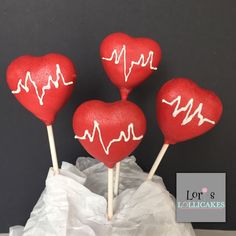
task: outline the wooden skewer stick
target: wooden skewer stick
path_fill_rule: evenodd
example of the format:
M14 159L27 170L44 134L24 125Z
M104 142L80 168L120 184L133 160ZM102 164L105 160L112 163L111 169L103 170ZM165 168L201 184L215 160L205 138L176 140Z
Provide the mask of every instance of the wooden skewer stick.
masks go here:
M52 125L48 125L47 127L48 137L50 149L52 162L54 173L55 175L59 174L59 170L58 163L57 155L55 145L53 130Z
M148 175L147 180L151 180L153 177L163 157L169 146L169 144L164 143L154 163Z
M108 220L111 220L113 216L113 168L108 168L108 205L107 210Z
M116 164L115 175L114 190L114 195L117 196L119 192L119 185L120 171L120 166L121 162L117 162Z

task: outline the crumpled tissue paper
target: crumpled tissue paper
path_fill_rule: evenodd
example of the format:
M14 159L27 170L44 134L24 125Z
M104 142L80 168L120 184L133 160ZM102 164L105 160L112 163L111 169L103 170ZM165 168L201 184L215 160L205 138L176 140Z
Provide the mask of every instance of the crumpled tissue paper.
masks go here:
M91 158L78 158L75 166L69 163L63 162L59 176L53 176L53 172L50 168L46 182L46 186L33 210L25 227L21 226L15 226L10 228L10 236L196 236L190 223L176 223L175 218L175 200L166 189L161 177L155 176L152 181L144 181L148 175L136 164L135 157L130 157L123 160L121 164L119 195L114 200L114 216L111 221L107 220L106 213L107 203L106 199L107 193L107 169L103 163Z

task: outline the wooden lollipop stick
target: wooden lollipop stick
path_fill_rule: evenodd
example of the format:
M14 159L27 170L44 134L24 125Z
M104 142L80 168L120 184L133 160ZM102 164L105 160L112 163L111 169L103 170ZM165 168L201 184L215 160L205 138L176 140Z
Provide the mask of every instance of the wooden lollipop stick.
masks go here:
M58 163L57 155L56 151L54 138L52 125L48 125L47 128L49 143L51 155L52 162L54 173L55 175L59 174L59 170Z
M108 168L108 206L107 210L108 220L111 220L113 216L113 168Z
M154 163L148 175L147 180L151 180L153 177L163 157L165 153L169 146L169 144L164 143Z
M120 171L120 164L122 163L118 162L116 164L115 175L114 190L114 195L117 196L119 192L119 185Z

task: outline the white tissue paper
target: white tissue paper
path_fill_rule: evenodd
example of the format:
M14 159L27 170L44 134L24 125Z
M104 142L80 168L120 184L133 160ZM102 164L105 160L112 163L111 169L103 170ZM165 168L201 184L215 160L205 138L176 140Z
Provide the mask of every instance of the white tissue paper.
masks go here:
M181 223L176 223L175 218L175 200L166 189L161 177L155 176L152 181L145 181L147 174L136 164L135 157L130 157L123 160L121 166L119 194L114 200L114 215L111 221L107 220L106 213L107 203L106 199L107 193L107 168L100 162L91 158L78 158L75 166L64 161L59 175L55 176L50 168L46 182L46 187L33 210L29 219L25 227L19 226L10 227L10 236L114 236L195 236L191 224Z

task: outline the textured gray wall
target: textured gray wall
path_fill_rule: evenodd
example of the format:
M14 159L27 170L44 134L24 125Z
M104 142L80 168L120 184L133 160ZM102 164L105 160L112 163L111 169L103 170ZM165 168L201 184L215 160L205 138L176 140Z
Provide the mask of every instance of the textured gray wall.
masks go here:
M216 128L202 137L171 147L159 168L159 173L170 191L175 195L175 173L183 171L190 172L227 172L227 223L217 224L194 224L202 228L236 229L236 195L235 184L236 176L235 169L236 165L235 154L236 127L235 123L236 109L235 103L236 75L236 33L235 29L236 15L236 0L206 0L202 1L186 0L134 0L114 1L102 0L98 1L90 0L81 1L77 0L0 0L0 105L1 109L0 124L1 135L0 146L0 232L7 231L10 225L24 224L44 187L44 181L51 163L46 130L43 124L21 106L11 94L5 81L5 70L10 61L16 57L25 54L33 54L37 55L53 52L63 53L73 60L78 70L78 83L71 99L67 105L59 114L54 127L57 147L60 161L65 160L73 163L78 155L87 155L83 148L73 138L73 133L71 123L72 114L76 107L84 101L95 98L107 101L113 101L119 99L118 91L107 78L101 64L99 57L99 45L102 39L111 32L122 31L134 36L144 36L153 38L159 42L163 51L163 58L158 71L148 80L133 91L129 99L141 106L147 117L148 123L148 131L144 140L135 153L142 168L148 172L162 143L163 139L155 119L155 94L163 83L173 77L189 77L201 85L215 91L222 98L224 105L224 112L222 120Z

